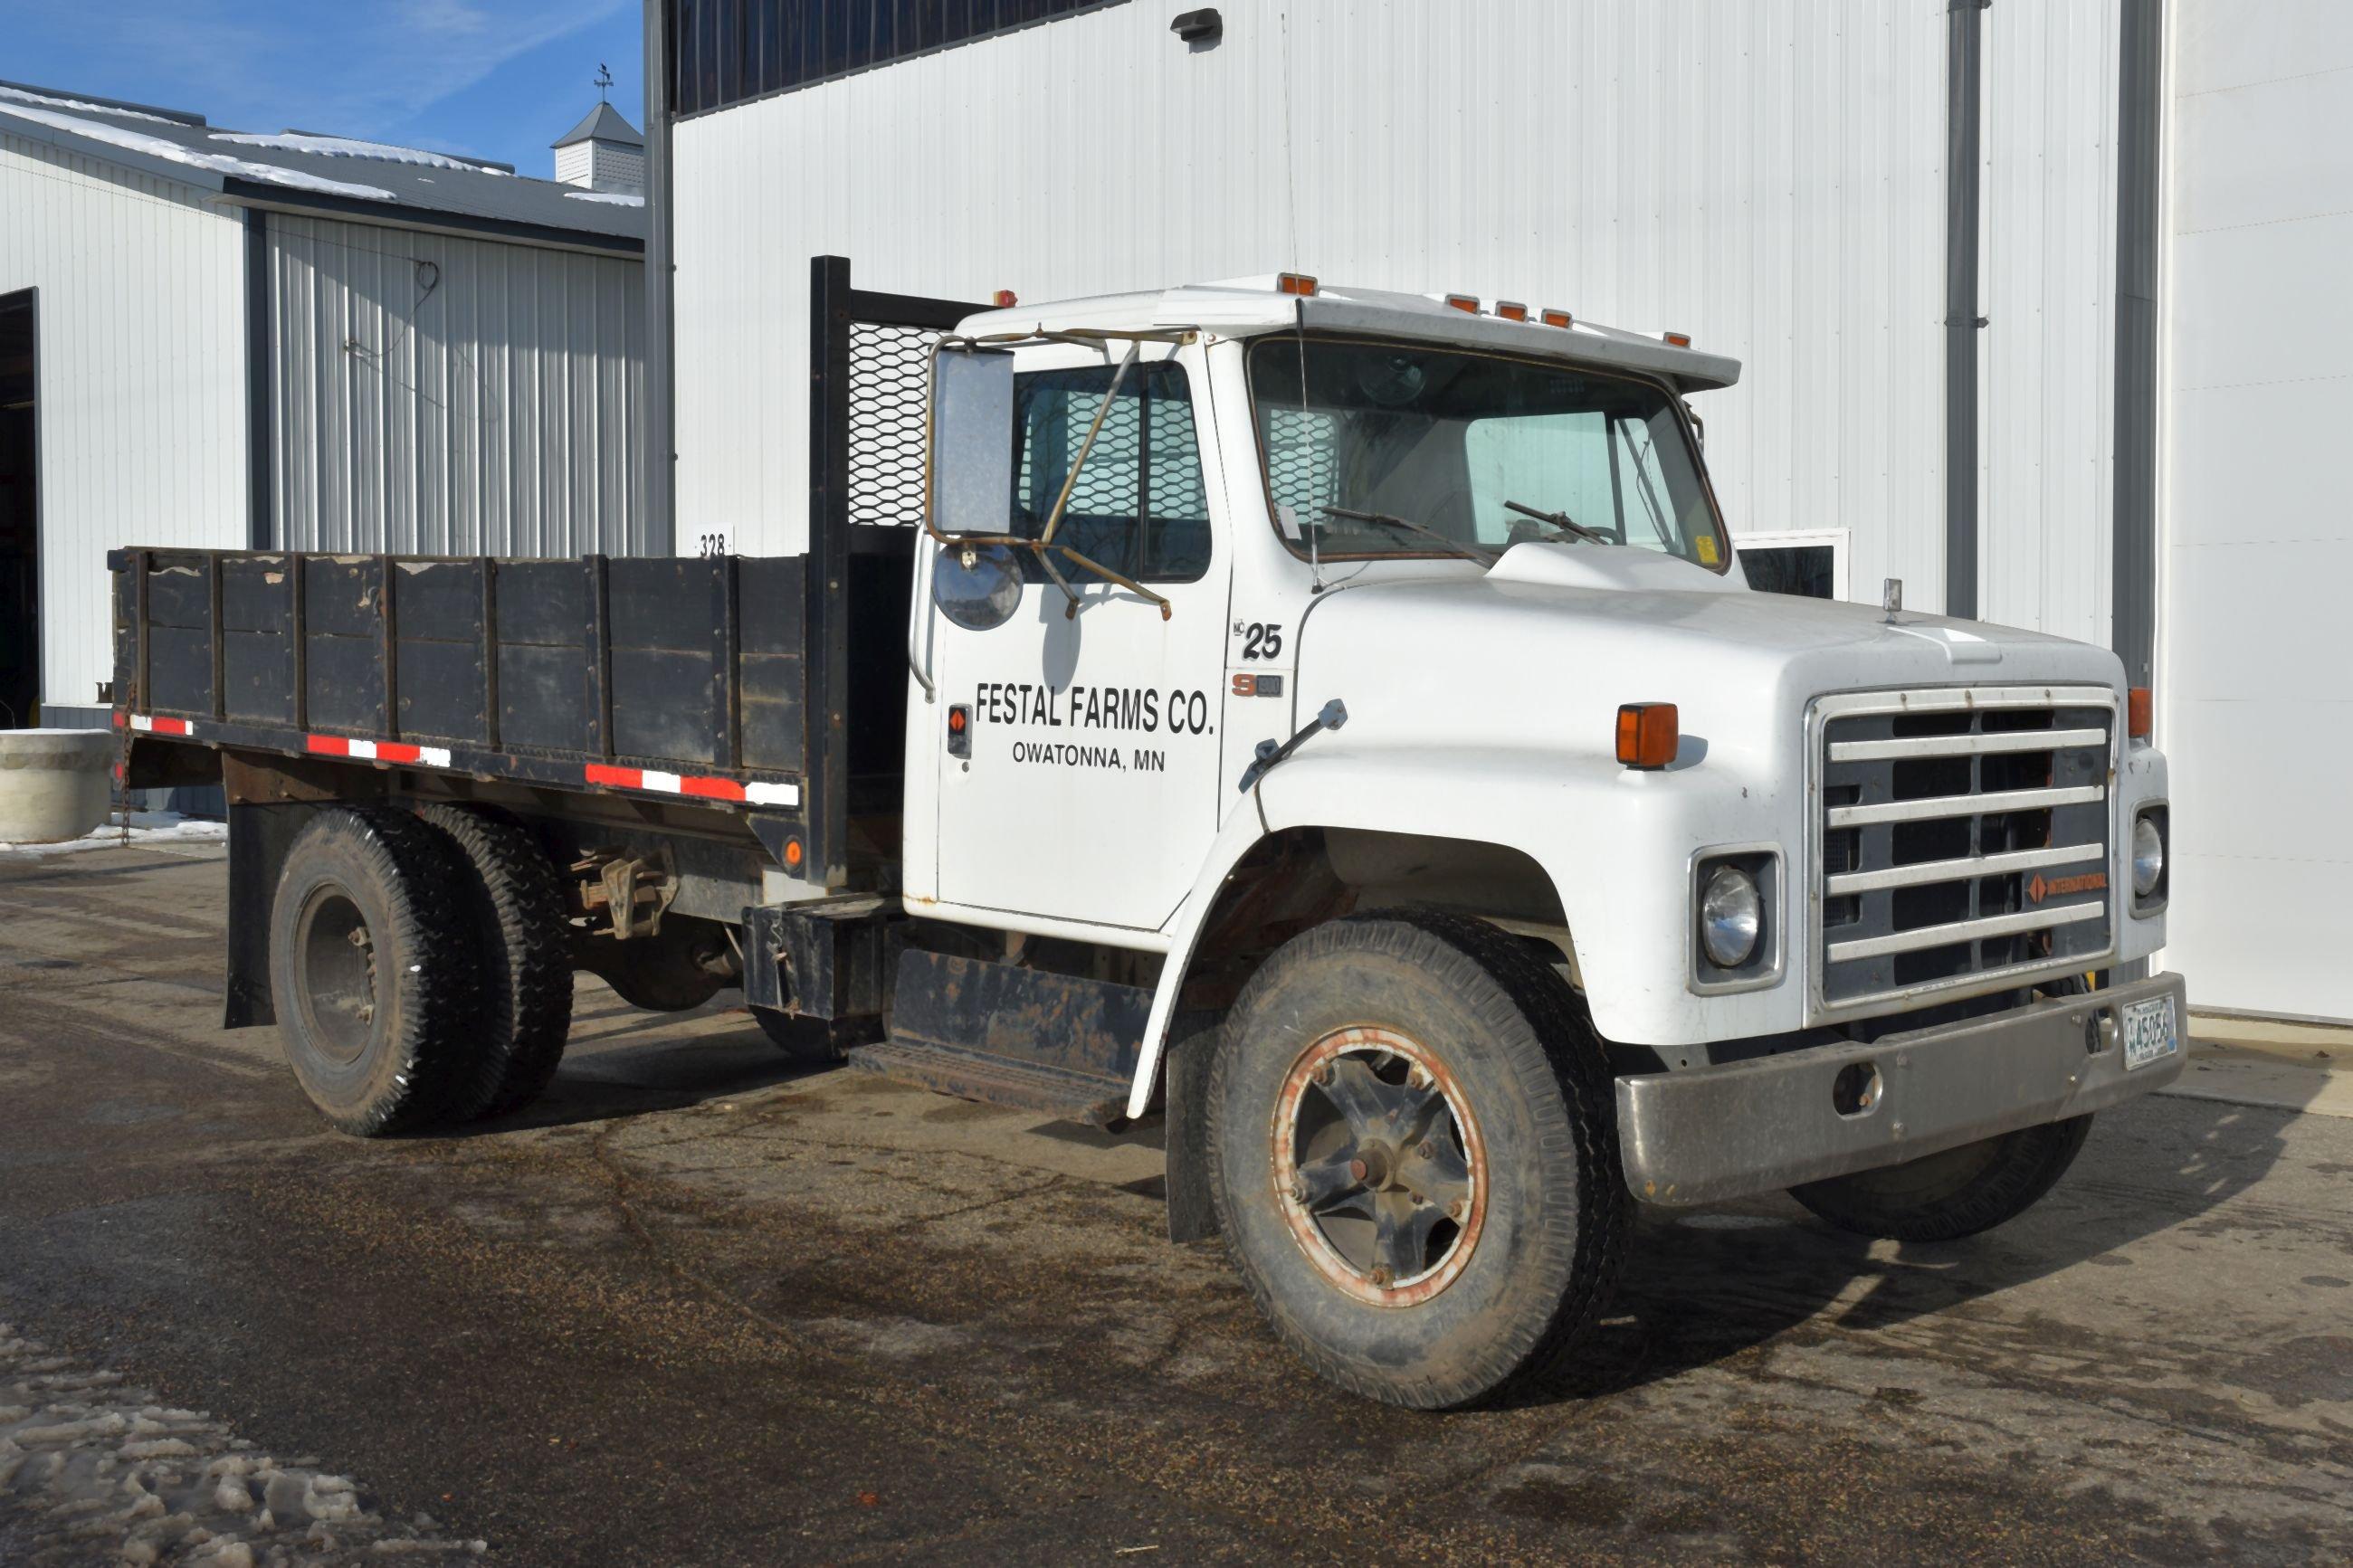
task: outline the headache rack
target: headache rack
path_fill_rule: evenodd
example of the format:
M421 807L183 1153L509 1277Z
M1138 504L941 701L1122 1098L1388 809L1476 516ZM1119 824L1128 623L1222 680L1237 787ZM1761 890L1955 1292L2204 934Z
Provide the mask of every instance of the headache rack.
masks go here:
M1811 819L1809 938L1811 1021L1829 1022L1926 999L1959 999L2100 967L2113 952L2110 797L2116 700L2107 688L1936 688L1836 694L1816 700L1809 721Z

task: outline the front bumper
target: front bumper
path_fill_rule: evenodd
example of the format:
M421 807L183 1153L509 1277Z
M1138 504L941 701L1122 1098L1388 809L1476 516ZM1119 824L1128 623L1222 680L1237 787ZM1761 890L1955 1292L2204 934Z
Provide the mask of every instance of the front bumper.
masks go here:
M1678 1207L1746 1195L1912 1160L2009 1131L2099 1110L2155 1089L2179 1076L2188 1050L2186 994L2182 977L2170 973L2086 995L2049 1000L1956 1025L1884 1037L1870 1044L1841 1043L1706 1068L1620 1077L1616 1084L1624 1174L1634 1195L1650 1203ZM2130 1002L2170 994L2179 1044L2171 1055L2127 1072L2118 1037L2117 1016ZM1880 1090L1868 1109L1843 1115L1833 1100L1842 1072L1856 1066L1849 1084L1875 1071Z

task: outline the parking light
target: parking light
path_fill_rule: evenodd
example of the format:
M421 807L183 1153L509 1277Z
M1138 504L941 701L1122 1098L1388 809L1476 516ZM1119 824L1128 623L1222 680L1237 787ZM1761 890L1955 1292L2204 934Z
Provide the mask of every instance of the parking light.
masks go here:
M1616 727L1616 759L1629 768L1648 771L1662 769L1673 761L1679 746L1679 720L1675 704L1652 702L1622 705L1618 710Z

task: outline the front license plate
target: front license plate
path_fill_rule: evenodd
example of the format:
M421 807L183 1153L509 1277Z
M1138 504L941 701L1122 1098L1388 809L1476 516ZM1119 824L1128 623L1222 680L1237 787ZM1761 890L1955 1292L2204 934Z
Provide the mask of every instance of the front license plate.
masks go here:
M2176 1053L2179 1047L2173 996L2166 995L2128 1004L2122 1011L2122 1031L2125 1065L2127 1072Z

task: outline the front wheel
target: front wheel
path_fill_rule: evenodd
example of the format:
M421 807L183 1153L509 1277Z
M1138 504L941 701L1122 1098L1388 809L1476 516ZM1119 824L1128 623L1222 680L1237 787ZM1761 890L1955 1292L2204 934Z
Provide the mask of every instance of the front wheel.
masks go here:
M1789 1190L1799 1204L1836 1227L1860 1236L1909 1242L1940 1242L1969 1237L2014 1218L2043 1196L2070 1167L2088 1135L2092 1117L2085 1116L2030 1127L1902 1163L1805 1184Z
M1257 973L1229 1015L1208 1089L1208 1161L1219 1218L1246 1283L1276 1331L1324 1377L1369 1398L1422 1409L1462 1406L1555 1374L1607 1302L1622 1260L1630 1208L1619 1167L1611 1084L1600 1046L1574 992L1517 940L1482 921L1438 911L1407 910L1336 921L1293 938Z

